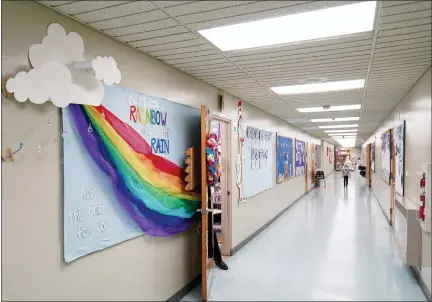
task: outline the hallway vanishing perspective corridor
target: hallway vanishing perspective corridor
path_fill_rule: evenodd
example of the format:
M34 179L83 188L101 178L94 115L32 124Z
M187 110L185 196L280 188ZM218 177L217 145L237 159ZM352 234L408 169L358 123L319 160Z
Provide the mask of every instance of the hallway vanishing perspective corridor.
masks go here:
M356 300L419 301L426 300L410 269L406 266L398 252L394 236L374 196L357 171L351 173L348 190L344 190L342 176L339 171L328 176L326 189L322 188L313 190L253 240L227 261L229 271L215 270L209 298L214 301L257 300L265 301L276 300L315 300L352 301ZM200 289L197 288L183 299L183 301L200 301Z

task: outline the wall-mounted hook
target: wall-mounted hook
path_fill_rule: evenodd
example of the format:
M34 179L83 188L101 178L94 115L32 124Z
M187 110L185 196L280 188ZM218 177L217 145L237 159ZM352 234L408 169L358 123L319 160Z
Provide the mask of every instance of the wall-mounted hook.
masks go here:
M4 77L2 78L1 87L1 91L3 96L7 98L8 98L12 97L12 93L8 92L6 88L6 83L9 78L10 77Z
M6 161L7 158L8 160L8 158L12 161L14 161L13 156L14 155L19 152L22 148L24 144L22 143L20 143L20 147L16 150L13 153L11 148L7 148L7 156L3 156L2 154L1 158L2 156L2 160Z

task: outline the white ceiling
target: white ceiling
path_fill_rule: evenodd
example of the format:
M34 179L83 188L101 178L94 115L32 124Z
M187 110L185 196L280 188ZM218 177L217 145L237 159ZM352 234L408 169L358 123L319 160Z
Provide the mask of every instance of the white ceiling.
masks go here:
M357 145L367 138L431 64L431 1L378 1L374 32L323 40L240 51L222 52L199 34L197 30L331 7L361 1L38 1L56 10L195 77L226 91L233 95L299 127L317 137L329 138L315 123L311 123L309 118L360 116ZM301 83L307 79L323 77L330 81L358 79L366 79L366 88L348 91L290 96L277 96L269 87ZM295 108L328 105L355 104L363 104L362 110L341 112L299 113Z

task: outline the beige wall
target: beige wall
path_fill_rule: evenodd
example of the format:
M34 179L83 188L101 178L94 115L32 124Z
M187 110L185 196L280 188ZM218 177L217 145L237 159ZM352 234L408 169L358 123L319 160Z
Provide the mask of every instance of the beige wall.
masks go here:
M157 238L142 236L82 258L68 265L63 264L62 186L61 182L60 146L52 141L54 136L59 138L60 126L60 111L49 103L38 105L7 100L2 97L2 143L4 147L17 145L22 141L25 148L17 155L15 164L2 164L2 199L3 215L2 228L3 300L165 300L195 277L199 271L199 239L194 230L171 238ZM196 107L205 104L211 109L216 110L219 90L187 75L42 6L32 1L3 1L2 6L2 75L12 75L21 70L29 70L28 57L28 46L40 42L45 35L48 23L59 22L69 31L76 31L84 38L87 57L111 55L115 58L122 73L122 86L145 93ZM297 198L303 194L304 177L298 177L279 185L274 184L273 189L252 198L240 206L236 203L238 192L233 174L233 246L242 241ZM282 121L251 106L245 105L244 111L245 123L251 125L317 144L319 141ZM236 99L225 94L225 116L234 120L236 116ZM233 165L237 149L236 138L233 137L232 150ZM43 146L42 153L37 153L36 148L39 144ZM47 123L50 117L53 124L50 128Z
M372 172L372 188L380 204L388 216L390 205L390 194L389 185L382 180L381 173L381 143L380 138L382 133L389 129L394 127L400 120L406 120L405 155L405 196L413 201L417 201L418 189L418 181L416 173L420 171L420 167L422 163L431 162L431 69L428 70L411 89L367 141L364 145L371 142L375 139L376 143L376 154L375 173ZM431 291L431 234L423 232L422 247L422 262L421 273L425 282Z
M350 150L350 159L352 159L352 157L359 158L361 158L361 147L348 148L336 147L336 150Z
M321 167L323 170L326 176L333 172L334 170L334 159L335 161L334 152L335 146L323 140L321 142L322 149L321 152L322 152L321 157ZM330 153L328 156L327 152L327 148L331 148L332 152L333 160L331 164L329 163Z

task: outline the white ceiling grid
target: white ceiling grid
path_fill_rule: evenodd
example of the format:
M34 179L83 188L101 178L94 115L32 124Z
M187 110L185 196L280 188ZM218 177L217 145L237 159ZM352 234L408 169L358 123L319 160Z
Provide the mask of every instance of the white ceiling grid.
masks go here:
M357 144L361 143L379 124L431 64L431 1L379 1L374 32L308 42L229 52L222 52L199 34L198 30L342 5L360 1L38 1L46 5L172 66L196 77L293 124L318 137L328 137L310 118L360 116ZM269 87L304 83L307 79L323 79L330 81L358 79L367 79L365 89L302 95L278 96ZM361 111L300 113L294 108L330 105L342 105L347 104L364 104Z

